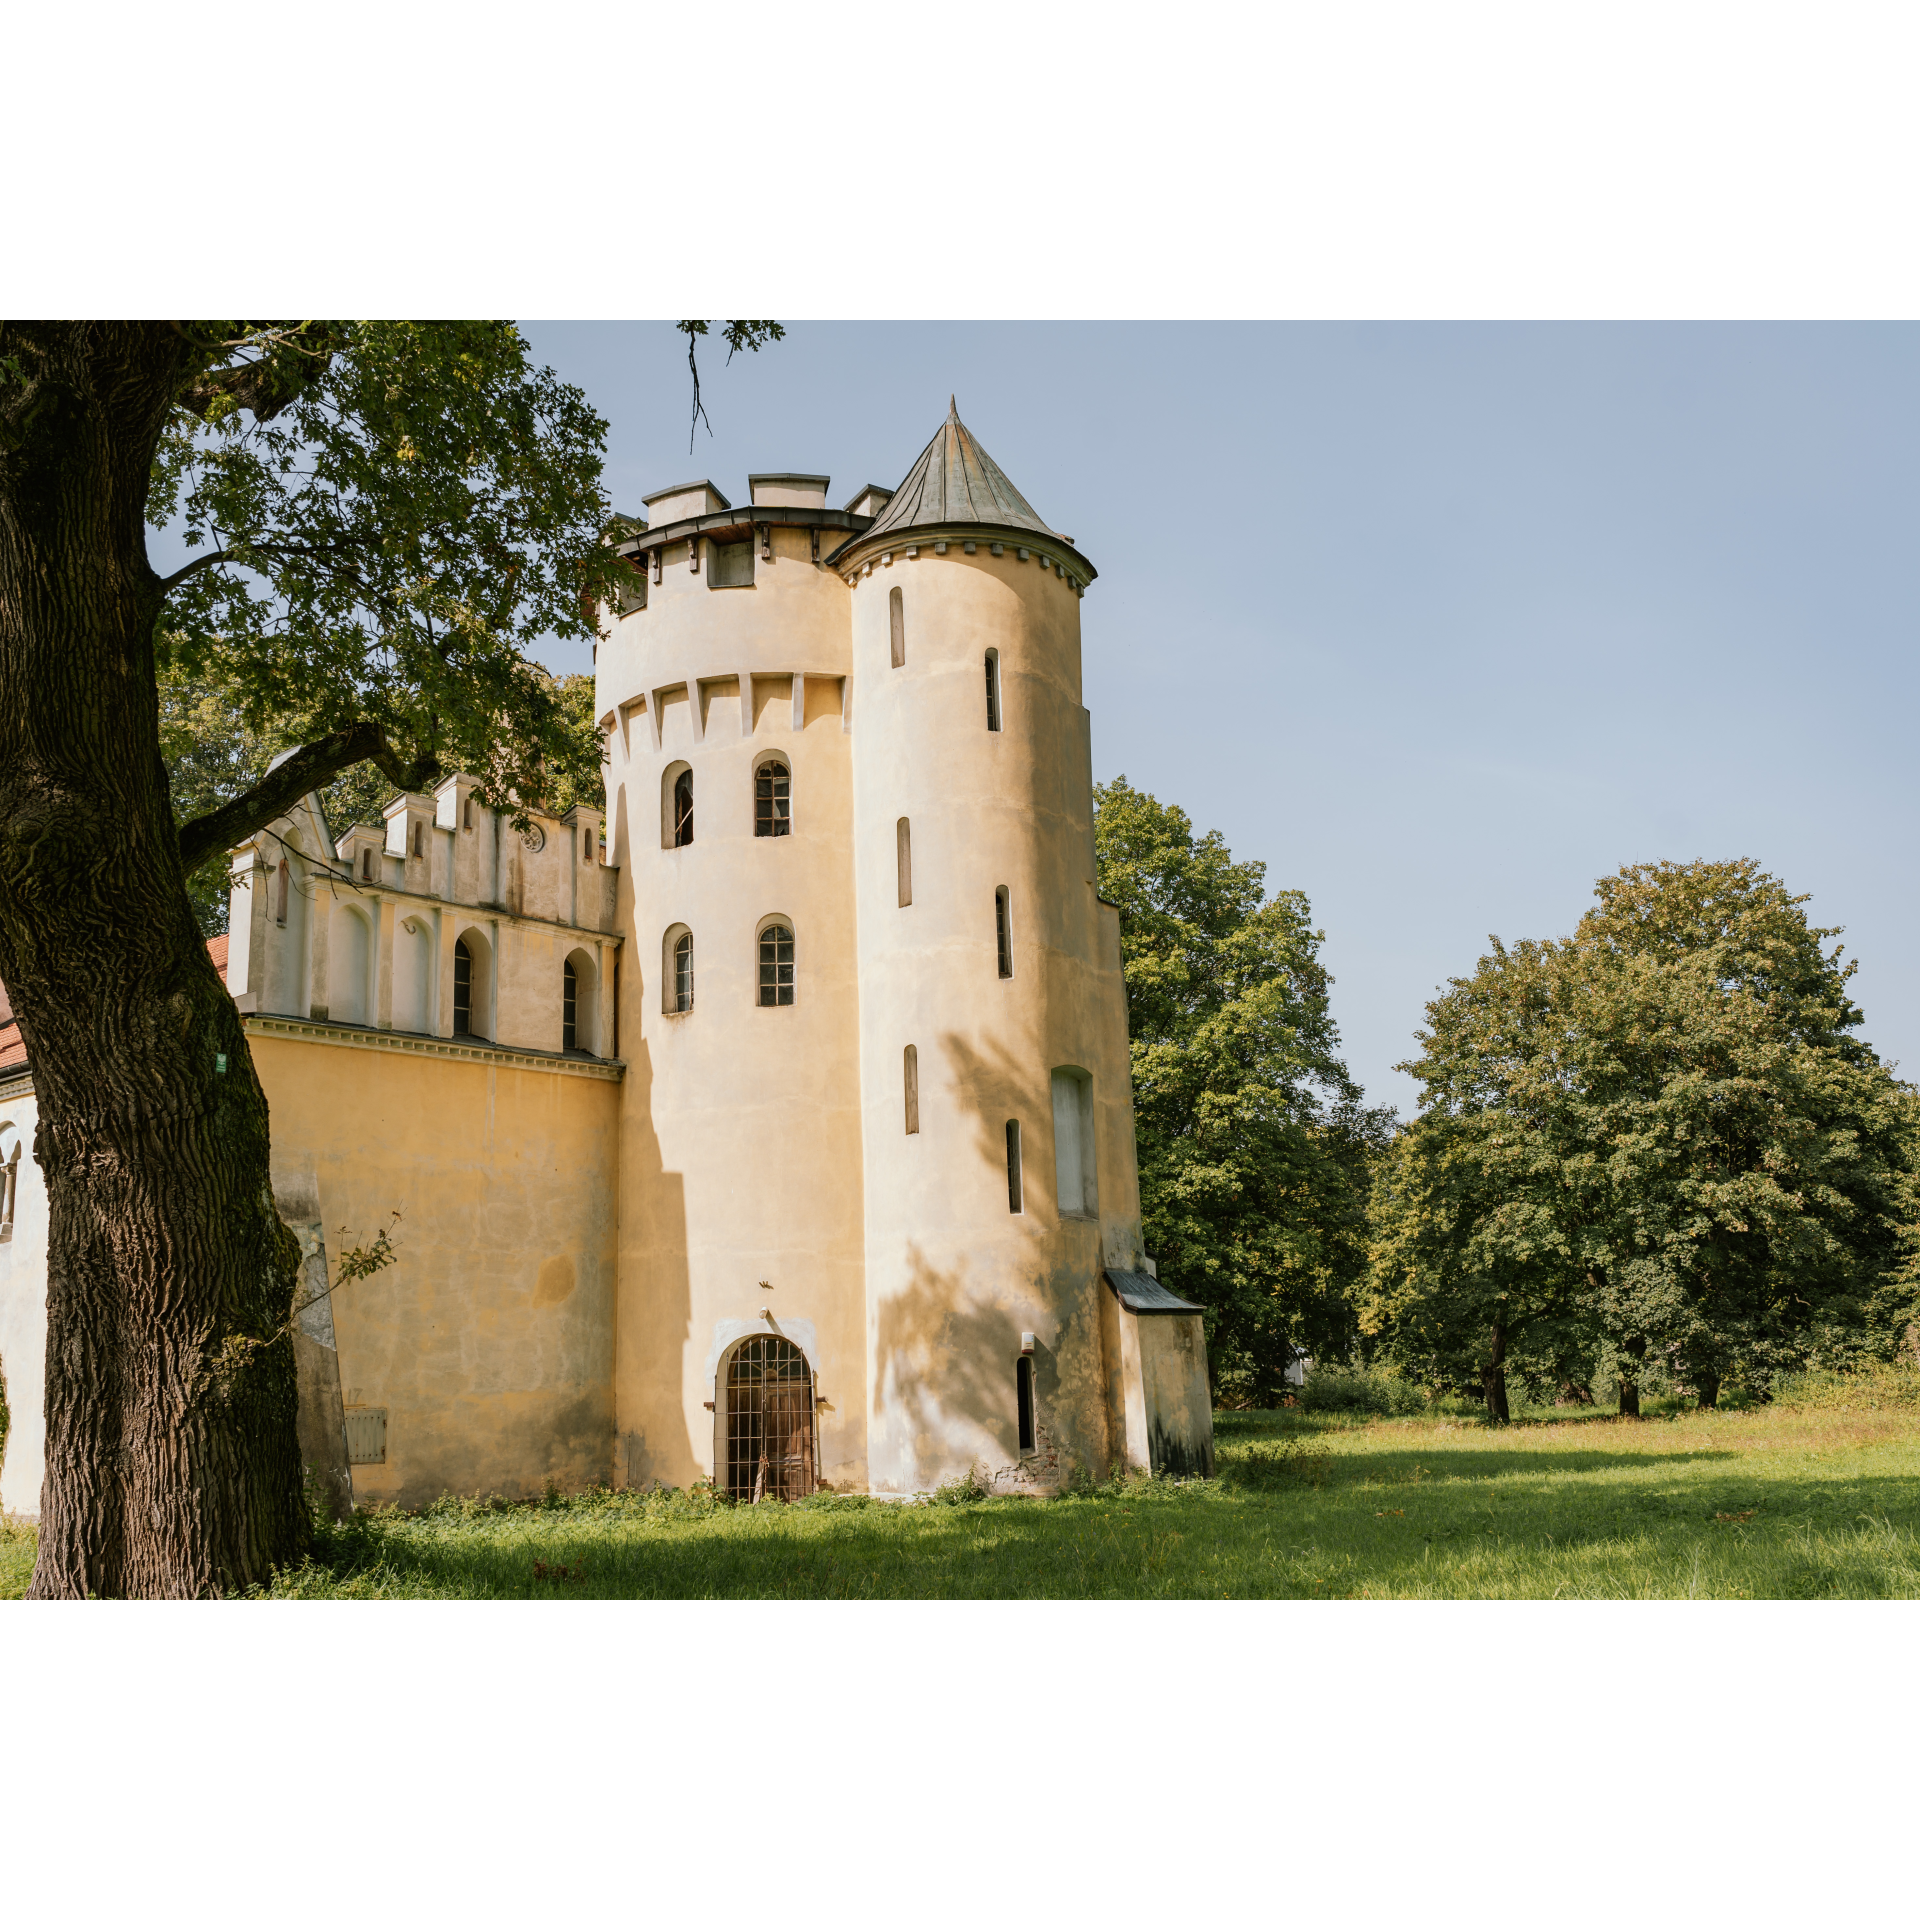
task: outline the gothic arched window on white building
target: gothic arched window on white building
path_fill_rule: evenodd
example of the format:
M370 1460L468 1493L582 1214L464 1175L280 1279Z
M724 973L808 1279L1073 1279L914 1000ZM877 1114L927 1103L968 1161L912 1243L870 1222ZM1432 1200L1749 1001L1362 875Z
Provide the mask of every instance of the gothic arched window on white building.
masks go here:
M466 937L462 936L456 941L453 959L453 1031L455 1036L470 1036L473 1032L473 999L474 975L473 954Z
M1013 974L1013 950L1011 936L1010 903L1009 890L1004 885L995 891L995 916L998 977L1009 980Z
M22 1140L18 1131L10 1125L0 1130L0 1241L10 1241L13 1236Z
M663 1011L670 1015L691 1013L694 1003L694 937L685 925L677 924L668 929L663 939L662 998Z
M913 904L910 819L902 816L897 822L896 834L897 872L897 904L903 908Z
M758 1000L762 1007L789 1006L795 1004L795 938L791 925L781 920L773 920L763 926L758 936Z
M988 730L997 732L1002 730L1002 719L1000 661L997 649L989 649L985 656L985 667L987 718Z
M891 665L896 668L904 666L905 660L905 633L902 589L896 585L889 592L889 607L891 650Z
M662 847L672 849L692 844L694 839L694 782L692 769L683 762L669 767L663 776L662 809Z
M782 837L791 834L792 826L790 768L783 759L770 759L758 767L755 774L755 819L754 830L756 837Z

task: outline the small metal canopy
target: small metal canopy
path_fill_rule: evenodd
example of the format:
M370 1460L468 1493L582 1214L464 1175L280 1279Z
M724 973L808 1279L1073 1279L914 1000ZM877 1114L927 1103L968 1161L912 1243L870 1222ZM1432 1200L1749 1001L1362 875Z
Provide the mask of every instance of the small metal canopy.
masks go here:
M1138 1314L1201 1315L1204 1309L1173 1294L1143 1269L1125 1270L1105 1270L1105 1280L1127 1312Z

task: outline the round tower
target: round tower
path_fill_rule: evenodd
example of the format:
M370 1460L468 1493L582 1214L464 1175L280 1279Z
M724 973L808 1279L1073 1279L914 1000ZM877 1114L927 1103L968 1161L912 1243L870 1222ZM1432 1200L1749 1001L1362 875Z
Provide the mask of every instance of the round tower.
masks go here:
M617 915L627 937L619 986L619 1050L624 1058L619 1295L616 1338L617 1476L629 1484L729 1479L728 1383L758 1368L754 1420L776 1423L735 1442L732 1476L760 1493L865 1481L862 1199L846 586L821 560L871 517L827 508L825 476L754 475L749 506L736 509L707 481L648 496L650 525L620 543L636 574L597 660L598 712L611 731L607 823L622 876Z
M1134 1269L1140 1246L1117 914L1097 899L1088 714L1081 703L1080 600L1095 571L1069 540L1047 527L951 411L885 510L831 555L851 595L852 786L868 1318L867 1469L875 1490L914 1491L982 1466L1000 1489L1052 1485L1077 1466L1104 1473L1127 1422L1104 1268Z

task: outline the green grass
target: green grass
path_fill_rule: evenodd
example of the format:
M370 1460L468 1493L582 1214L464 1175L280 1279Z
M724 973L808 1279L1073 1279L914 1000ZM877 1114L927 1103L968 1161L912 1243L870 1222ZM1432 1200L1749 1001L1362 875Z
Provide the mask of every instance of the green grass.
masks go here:
M1920 1409L1849 1389L1756 1410L1699 1413L1657 1409L1644 1421L1530 1416L1499 1433L1463 1417L1376 1418L1223 1412L1217 1424L1223 1476L1212 1483L1130 1482L1044 1502L1012 1499L909 1505L823 1495L794 1507L732 1508L696 1493L598 1494L524 1507L447 1501L421 1515L363 1514L323 1543L324 1559L279 1579L275 1597L721 1598L1252 1597L1920 1597ZM22 1591L31 1562L30 1532L0 1533L0 1594Z

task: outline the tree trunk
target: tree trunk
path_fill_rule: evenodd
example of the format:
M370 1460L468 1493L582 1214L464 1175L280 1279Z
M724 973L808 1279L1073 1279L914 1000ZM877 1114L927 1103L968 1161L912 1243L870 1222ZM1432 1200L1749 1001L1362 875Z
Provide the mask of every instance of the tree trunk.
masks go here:
M1703 1409L1716 1408L1721 1384L1718 1374L1708 1372L1696 1374L1695 1379L1698 1396L1698 1405Z
M25 373L0 372L0 969L31 1058L49 1208L46 1472L33 1596L199 1596L262 1581L310 1542L296 1433L295 1363L286 1325L298 1268L297 1243L275 1215L269 1180L267 1109L238 1013L210 961L189 906L159 744L153 638L161 597L146 555L144 517L157 438L193 353L183 333L166 325L68 323L6 328L0 347Z
M1504 1358L1507 1330L1503 1323L1493 1327L1489 1361L1481 1368L1480 1377L1489 1422L1499 1426L1509 1423L1510 1415L1504 1366Z
M1618 1373L1619 1416L1639 1418L1641 1412L1637 1368L1631 1379L1625 1372ZM1648 1343L1644 1336L1636 1335L1624 1342L1625 1350L1636 1363L1644 1359Z

